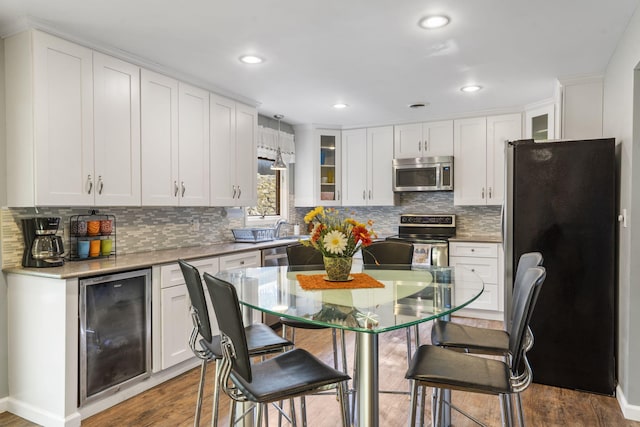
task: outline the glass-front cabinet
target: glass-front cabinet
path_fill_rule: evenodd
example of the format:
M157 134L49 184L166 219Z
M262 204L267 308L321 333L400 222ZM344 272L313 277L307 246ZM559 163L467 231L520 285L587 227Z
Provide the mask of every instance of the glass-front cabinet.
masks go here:
M341 131L332 129L322 129L311 126L301 126L295 128L296 138L295 189L295 206L302 207L311 207L320 205L327 206L338 206L342 204L341 183Z
M555 104L550 104L533 109L529 109L525 111L525 138L530 138L536 141L552 140L556 138L555 127Z
M319 130L317 137L319 139L320 159L319 177L320 183L320 202L325 205L340 204L340 170L341 166L340 159L340 147L338 146L340 139L340 131L329 131Z

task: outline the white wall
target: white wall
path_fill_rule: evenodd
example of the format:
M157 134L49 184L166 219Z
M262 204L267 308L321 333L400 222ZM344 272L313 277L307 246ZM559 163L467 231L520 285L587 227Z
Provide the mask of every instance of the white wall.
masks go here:
M2 403L2 399L8 396L8 374L7 351L7 308L6 304L7 298L7 289L5 275L0 272L0 411L3 411ZM0 39L0 206L6 206L6 166L5 161L6 157L5 152L5 134L5 117L4 74L4 41ZM2 265L2 252L0 249L0 265ZM0 228L0 241L1 243L2 232Z
M616 49L606 70L604 85L604 137L614 136L618 143L618 158L621 176L620 189L620 210L627 209L628 215L628 228L620 226L619 243L619 305L618 362L619 398L622 402L627 402L629 406L623 408L626 417L640 420L640 366L637 362L640 358L640 335L636 329L640 323L640 266L637 259L640 252L640 149L633 150L640 140L640 96L634 94L634 87L640 86L640 78L633 80L640 63L640 12L636 12ZM634 171L633 164L637 165Z

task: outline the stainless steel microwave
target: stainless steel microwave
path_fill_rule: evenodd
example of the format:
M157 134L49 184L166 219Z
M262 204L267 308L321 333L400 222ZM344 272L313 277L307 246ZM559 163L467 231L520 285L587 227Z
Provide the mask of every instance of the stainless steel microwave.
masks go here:
M419 158L397 159L393 159L393 191L398 192L421 191L449 191L453 190L453 156L442 156L440 157L425 157Z

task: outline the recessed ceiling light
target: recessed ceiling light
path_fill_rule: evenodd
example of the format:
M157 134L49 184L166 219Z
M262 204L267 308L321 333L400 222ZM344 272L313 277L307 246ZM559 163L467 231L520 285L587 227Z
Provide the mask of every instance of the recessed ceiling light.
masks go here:
M442 15L431 15L433 16L428 16L421 19L418 24L421 27L427 29L435 29L440 28L445 26L450 23L450 18L446 16Z
M476 85L469 85L461 88L460 90L467 93L471 93L479 91L482 89L482 86Z
M238 59L242 62L246 64L258 64L264 62L264 59L260 57L253 55L243 55Z
M338 109L343 109L348 107L348 104L342 103L337 103L333 105L333 108Z

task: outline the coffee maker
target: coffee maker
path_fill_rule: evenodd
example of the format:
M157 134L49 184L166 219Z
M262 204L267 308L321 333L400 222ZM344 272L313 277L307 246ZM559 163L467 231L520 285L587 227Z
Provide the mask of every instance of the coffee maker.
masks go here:
M35 217L21 220L25 246L22 263L22 267L54 267L64 265L64 251L62 237L56 235L60 222L60 218L56 217Z

